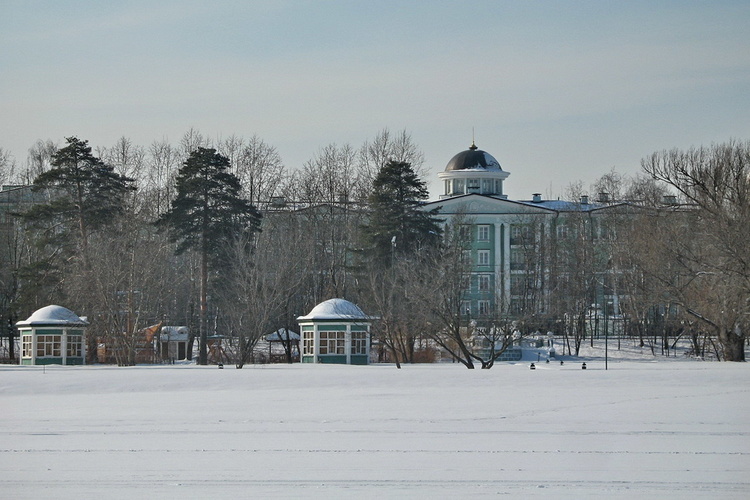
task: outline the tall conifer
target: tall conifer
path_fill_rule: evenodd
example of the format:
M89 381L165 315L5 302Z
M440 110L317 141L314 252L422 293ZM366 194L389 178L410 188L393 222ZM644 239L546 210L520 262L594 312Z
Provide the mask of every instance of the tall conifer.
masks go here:
M177 195L169 210L157 220L157 225L170 227L170 240L178 243L177 254L192 249L198 251L201 262L199 364L207 364L207 295L209 267L217 268L231 240L236 234L246 231L259 231L261 215L251 203L240 195L241 186L237 177L229 171L230 163L228 158L217 153L215 149L199 147L196 151L192 152L179 171L176 181Z

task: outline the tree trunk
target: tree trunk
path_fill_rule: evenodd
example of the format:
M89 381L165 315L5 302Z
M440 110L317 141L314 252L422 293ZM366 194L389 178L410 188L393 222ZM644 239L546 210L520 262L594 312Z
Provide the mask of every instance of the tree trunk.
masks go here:
M207 250L204 245L201 257L201 272L200 295L200 327L199 350L199 365L208 365L207 356L207 297L208 275L208 259Z
M719 341L722 347L723 359L724 361L745 362L745 357L744 343L745 338L740 332L725 331L719 335Z

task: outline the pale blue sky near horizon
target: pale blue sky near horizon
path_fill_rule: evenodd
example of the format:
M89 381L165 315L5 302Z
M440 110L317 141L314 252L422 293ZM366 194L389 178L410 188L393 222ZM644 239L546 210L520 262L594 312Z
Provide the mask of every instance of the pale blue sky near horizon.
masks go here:
M497 158L510 175L504 186L511 198L528 199L534 191L554 198L579 179L587 185L612 169L631 176L640 170L640 159L657 150L750 139L750 1L342 1L34 1L5 0L0 21L0 142L23 165L28 148L38 139L60 142L73 134L95 146L111 146L123 135L142 147L164 138L174 143L191 127L212 138L257 135L278 150L288 168L298 168L328 143L360 145L383 129L407 130L425 154L432 193L439 193L436 175L453 155L471 145L473 129L477 145Z

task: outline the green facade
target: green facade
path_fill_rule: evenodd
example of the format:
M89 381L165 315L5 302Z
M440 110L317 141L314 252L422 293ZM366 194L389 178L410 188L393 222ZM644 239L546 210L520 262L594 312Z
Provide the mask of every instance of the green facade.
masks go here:
M20 328L19 335L22 340L22 346L24 337L34 336L31 352L29 353L22 352L20 364L25 365L83 365L85 360L83 355L84 335L84 330L79 328L65 328L46 327L42 328ZM60 351L66 350L70 340L76 340L81 347L80 356L39 356L37 350L38 336L60 336Z

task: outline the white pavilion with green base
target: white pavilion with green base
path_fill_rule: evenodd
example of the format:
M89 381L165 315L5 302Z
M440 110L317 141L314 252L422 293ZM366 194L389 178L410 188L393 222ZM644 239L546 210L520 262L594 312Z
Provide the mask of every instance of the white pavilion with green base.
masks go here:
M309 314L297 318L301 328L302 344L301 363L324 363L365 365L369 363L370 338L371 318L352 302L339 298L335 298L323 302L314 307Z
M16 323L20 334L22 347L21 360L21 365L45 365L49 364L78 365L85 364L85 354L84 341L85 329L89 324L85 318L80 317L68 309L57 305L49 305L36 311L27 319Z

